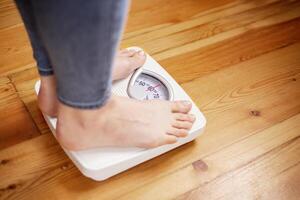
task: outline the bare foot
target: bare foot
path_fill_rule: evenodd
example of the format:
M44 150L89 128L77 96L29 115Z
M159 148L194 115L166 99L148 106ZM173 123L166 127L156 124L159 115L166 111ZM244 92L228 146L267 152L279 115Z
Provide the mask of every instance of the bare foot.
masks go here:
M59 103L58 120L56 132L58 141L66 148L70 150L79 150L97 147L111 146L126 147L136 147L151 148L166 144L175 143L179 137L183 137L187 136L188 132L191 128L195 119L194 115L188 114L192 105L188 102L172 102L155 100L149 101L139 101L123 97L112 96L105 106L94 110L88 110L76 109Z
M138 51L132 50L124 49L120 51L117 54L116 58L112 75L112 79L114 80L118 80L123 79L130 75L134 70L142 66L145 62L146 56L144 52L142 51Z
M114 65L112 77L113 80L117 80L125 78L129 75L136 69L140 67L144 64L146 57L144 51L139 51L123 49L117 53L116 59ZM56 92L56 83L55 78L52 74L52 76L41 76L41 86L40 91L38 97L38 101L39 107L43 113L49 116L53 117L57 117L57 108L58 102Z

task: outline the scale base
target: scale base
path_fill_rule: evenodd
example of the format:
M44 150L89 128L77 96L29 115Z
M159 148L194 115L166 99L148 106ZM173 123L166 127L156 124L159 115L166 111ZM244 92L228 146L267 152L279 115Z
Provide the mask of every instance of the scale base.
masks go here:
M180 138L178 142L150 149L134 148L98 148L80 151L71 151L64 149L65 152L78 168L84 175L98 181L104 180L126 170L146 161L162 154L184 144L193 140L202 133L206 123L206 119L193 102L193 107L190 113L194 114L196 116L196 120L188 136L184 138ZM173 100L187 100L192 102L192 100L169 74L150 56L147 53L147 58L145 64L141 67L159 74L168 81L173 90L174 96ZM127 86L130 80L130 75L129 77L113 84L112 92L117 95L128 97L127 90ZM52 132L55 137L56 122L56 118L50 118L49 116L43 115ZM35 88L36 93L38 93L40 86L40 81L36 81ZM137 47L132 47L129 49L140 49Z

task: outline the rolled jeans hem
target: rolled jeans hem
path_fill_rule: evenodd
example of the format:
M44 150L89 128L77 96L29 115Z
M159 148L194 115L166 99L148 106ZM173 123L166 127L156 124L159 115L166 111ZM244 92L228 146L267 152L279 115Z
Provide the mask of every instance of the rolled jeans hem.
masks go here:
M68 100L58 95L58 100L62 103L66 105L74 108L83 109L97 109L105 105L108 99L110 98L110 94L112 93L108 92L99 100L94 102L77 102Z
M54 75L54 74L53 70L45 70L38 68L38 71L41 76L47 76Z

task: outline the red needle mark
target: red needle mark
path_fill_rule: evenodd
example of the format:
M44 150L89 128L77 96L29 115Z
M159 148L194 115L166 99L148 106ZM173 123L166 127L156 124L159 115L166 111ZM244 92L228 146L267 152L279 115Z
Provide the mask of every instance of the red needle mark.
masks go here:
M151 88L152 87L148 87L146 91L150 90L151 89L155 89L155 88L160 86L160 84L159 84L155 86Z
M160 86L160 84L157 85L152 88L155 89L155 88Z

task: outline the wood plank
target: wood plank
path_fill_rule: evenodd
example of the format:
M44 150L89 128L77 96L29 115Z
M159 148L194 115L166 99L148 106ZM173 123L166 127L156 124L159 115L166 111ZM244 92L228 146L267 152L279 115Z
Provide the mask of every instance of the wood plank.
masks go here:
M17 94L13 85L8 78L4 77L0 77L0 137L0 150L21 142L32 138L40 135L33 122L25 107L19 98Z
M176 48L172 48L158 53L153 55L157 60L161 60L180 55L181 54L193 51L206 46L212 45L225 40L236 37L249 31L250 30L258 29L259 28L281 23L286 22L290 20L295 19L299 17L299 7L295 7L289 11L284 13L273 16L270 16L270 18L263 19L263 20L252 23L248 25L229 30L218 34L211 37L200 40L193 40L193 41L186 44L177 46ZM152 43L154 42L156 41L152 41Z
M1 0L0 3L0 30L6 28L22 24L22 22L13 0Z
M35 67L23 71L12 74L9 77L12 82L13 83L20 98L26 107L32 118L34 122L38 128L41 134L49 133L51 131L50 130L44 119L42 114L39 108L38 109L37 98L34 90L34 86L39 77L36 67Z
M234 2L234 0L214 0L209 3L201 3L197 1L192 0L182 1L178 0L168 1L161 1L159 0L151 1L134 1L130 10L132 14L129 18L128 24L126 32L133 32L138 31L152 27L161 26L161 24L165 24L174 23L177 21L182 21L188 18L192 17L196 14L200 12L204 12L207 10ZM0 18L3 20L0 20L0 29L5 28L12 26L21 24L22 22L18 12L14 3L12 0L0 0ZM146 21L142 19L149 19L149 18L153 19ZM177 8L185 8L183 9L175 9ZM161 12L162 9L165 12Z
M146 29L147 31L149 27L153 27L160 26L163 24L171 24L183 21L191 18L201 12L204 12L208 10L234 2L234 0L212 0L208 3L209 2L203 2L192 0L180 1L182 0L167 0L163 1L159 0L146 0L142 1L133 1L129 16L127 25L126 32L130 32L139 31L139 34L142 34L141 30Z
M278 95L285 94L281 88L275 88L281 85L291 84L292 93L299 96L299 80L298 78L300 69L299 65L300 59L300 43L292 45L247 61L199 78L181 85L185 90L205 113L214 114L212 117L216 117L220 113L229 109L243 102L245 98L250 98L253 103L257 100L264 99L268 94L277 93ZM296 97L291 100L297 100ZM251 77L251 74L256 77Z
M35 62L32 55L32 51L27 35L25 31L24 26L17 26L15 27L9 28L1 30L0 31L0 75L4 76L12 73L24 70L35 66Z
M283 199L296 200L300 198L300 192L299 188L300 178L300 146L299 133L298 136L292 139L256 158L248 164L232 170L225 174L210 182L201 184L198 188L175 199L189 200L198 199L201 197L201 199L228 199L232 200L237 199ZM289 134L290 126L281 129L281 134ZM223 167L225 163L211 163L211 166L216 167L216 166ZM236 151L240 152L240 146ZM243 156L239 153L238 157ZM272 134L277 131L273 130ZM248 151L251 152L252 148Z
M201 13L198 13L192 17L184 20L179 21L176 23L169 22L169 23L160 24L149 27L143 28L136 31L130 31L126 30L123 37L127 43L135 42L137 40L145 41L167 36L173 33L181 31L213 21L219 18L223 18L230 14L232 14L253 8L257 7L257 4L263 4L263 5L271 3L271 1L263 1L265 2L257 1L255 5L253 5L253 2L248 3L239 1L234 1L215 7L211 7L210 9L202 11ZM130 21L134 21L133 16L129 15L129 22L128 27L131 27ZM131 13L135 13L135 9L131 9ZM131 41L134 36L135 39ZM132 5L135 6L135 3ZM271 0L276 1L278 0Z
M0 74L5 75L26 69L27 69L35 65L35 63L32 57L31 47L30 46L23 26L18 26L1 31L0 34L3 35L4 41L2 45L3 52L0 55ZM211 33L217 34L212 30L219 30L223 29L226 30L225 26L228 21L222 20L224 24L221 27L221 22L217 21L213 23L206 25L203 27L198 24L188 23L198 27L196 28L201 30L200 32L196 30L190 30L190 25L184 25L187 23L181 23L182 20L171 27L171 29L169 25L166 30L172 30L174 31L178 29L178 24L188 30L187 32L183 31L175 35L175 40L172 39L171 44L176 46L177 44L173 41L185 42L179 39L184 35L186 35L182 37L192 39L196 37L200 40L199 36L194 34L195 32L204 35L207 37L212 35ZM184 1L188 3L183 5L188 9L195 8L200 9L199 12L211 8L210 6L216 6L214 3L210 4L201 4L201 6L194 7L195 1L189 1L191 2ZM240 2L235 2L231 4L237 4L241 6L231 10L237 12L238 8L242 8L244 10L253 8L253 5L259 6L261 3L256 4L250 3L246 6ZM125 46L130 45L137 45L145 46L139 42L139 38L133 38L129 41L124 41L123 43ZM143 25L139 20L141 16L139 15L135 16L135 13L141 13L133 9L132 14L128 18ZM278 7L277 9L271 8L269 12L260 12L265 15L272 14L272 12L278 12ZM156 48L151 46L145 48L152 53L157 53ZM190 17L193 12L182 15L186 21ZM157 44L152 42L155 37L155 33L151 32L152 37L152 41L148 41L149 45ZM230 24L237 26L241 26L241 23L237 23L233 20ZM226 5L229 1L214 2L221 5L225 4ZM179 17L173 13L170 17L171 22L173 17ZM131 34L130 30L127 30L125 34L125 39L127 34ZM286 9L284 5L278 4L283 8L282 12ZM194 35L196 35L192 37L188 37L188 32ZM4 39L8 37L14 38L14 40L10 40ZM165 34L166 31L160 31L159 34ZM161 45L165 48L171 48L167 45ZM274 1L265 1L262 5L266 4L265 2L269 3ZM236 19L235 15L230 17L233 19ZM130 25L127 27L134 27L134 25ZM247 17L247 12L243 15ZM219 27L214 27L220 23ZM253 12L253 15L256 16L255 12ZM145 34L138 33L142 36ZM287 5L292 6L293 3ZM253 19L250 15L249 19ZM228 26L229 29L233 27ZM179 7L182 4L178 4ZM219 17L216 14L215 17ZM260 15L256 15L261 17L263 17ZM159 41L162 38L158 38ZM165 43L167 41L161 41ZM229 13L228 11L226 12L223 13ZM172 36L167 38L174 37ZM5 43L9 42L9 44ZM161 42L157 41L159 43Z
M7 75L28 69L36 65L32 55L32 50L23 25L19 23L20 19L15 10L15 6L11 0L6 1L2 0L0 4L0 12L2 11L1 19L3 19L3 23L0 23L0 75ZM226 4L233 1L233 0L212 1L208 4L203 3L199 4L199 2L191 0L185 1L175 0L177 1L172 1L173 8L168 5L172 2L166 1L160 1L156 4L152 1L144 1L140 3L138 2L134 3L129 18L127 33L137 29L142 29L143 27L156 26L161 26L161 24L184 20L191 17L200 11L204 11L214 7ZM173 7L182 7L186 9L179 9L175 12L161 12L164 11L168 11L175 8ZM154 20L143 20L150 17ZM160 6L160 10L156 8ZM153 10L149 13L149 9ZM161 14L157 14L158 11Z
M67 170L72 170L78 173L74 166L57 143L52 134L46 134L5 149L0 151L0 173L1 177L0 182L0 199L14 199L16 198L14 193L24 189L36 188L40 184L55 177L60 176L63 178L65 176L60 172ZM34 199L34 196L28 195L32 197L23 197L26 198ZM46 158L49 162L45 163L43 158ZM26 170L21 173L20 168ZM51 195L47 197L51 199Z
M160 198L165 199L170 199L209 181L227 172L218 167L214 172L206 172L211 175L209 179L193 178L194 173L190 174L193 162L199 160L203 161L206 156L218 151L223 152L225 147L229 147L240 141L248 141L251 135L260 134L260 131L267 129L275 124L291 117L300 112L300 104L299 100L300 96L299 74L300 70L299 65L300 57L297 51L299 44L268 54L238 65L222 70L189 83L182 85L204 112L208 122L205 134L196 140L196 143L188 150L182 148L178 156L172 154L172 159L168 161L168 166L160 165L156 171L152 170L152 177L155 172L158 177L141 186L138 190L131 191L123 198L134 199L143 194L144 199L149 199L156 194L160 194ZM226 152L220 157L228 158L228 162L231 167L237 167L233 158L226 157ZM239 148L248 152L251 156L256 157L257 155L241 144ZM241 161L250 162L245 155L237 156L237 161ZM175 173L168 171L171 167L169 165L178 167ZM268 139L258 139L258 141L267 143ZM299 135L299 129L295 128L294 133ZM222 166L222 159L218 166ZM283 141L279 138L277 142ZM213 161L218 162L219 158ZM177 163L178 158L181 162ZM185 167L188 171L184 172ZM164 171L163 175L159 174ZM206 165L210 166L210 162ZM174 188L174 190L167 189Z
M247 91L235 96L229 95L225 102L229 107L217 115L209 109L204 111L208 119L208 125L206 133L194 142L159 157L101 183L92 181L82 176L66 157L50 135L44 135L22 144L13 146L5 151L0 151L0 160L6 159L10 161L3 165L1 171L3 177L0 181L1 194L13 198L37 198L54 197L67 198L112 199L127 195L134 199L143 193L143 198L153 198L154 193L164 196L181 194L198 186L198 182L193 179L181 179L186 181L183 188L176 193L169 193L166 183L174 183L172 177L178 177L177 171L185 174L185 168L195 161L220 151L253 135L258 134L261 130L269 128L295 115L300 112L299 91L299 56L295 53L295 49L299 48L300 44L296 44L220 71L183 85L188 90L198 105L203 105L203 102L215 101L217 97L227 96L238 87L240 91ZM288 139L292 136L288 134L272 143L271 148L275 147ZM199 89L206 87L208 92L204 97L199 94ZM226 170L213 171L212 175L216 176L226 172ZM240 77L240 86L235 85L237 77ZM260 116L252 113L254 108ZM243 161L249 161L250 157L245 157ZM250 156L260 155L252 152ZM154 187L155 183L162 187ZM29 165L21 164L25 162L30 163ZM208 101L202 101L203 97ZM268 140L262 140L263 144Z
M180 55L159 61L166 69L180 83L184 83L209 74L226 67L252 59L256 57L272 51L300 41L300 18L268 27L251 30L234 38L222 41L215 44L203 47L191 52L184 53ZM267 36L268 40L265 39Z
M10 140L2 130L18 132L14 138L30 133L31 128L25 128L29 124L34 126L33 119L39 130L44 133L50 133L36 105L36 98L33 91L33 85L38 76L32 59L30 46L22 25L16 24L18 20L12 9L12 1L0 0L0 75L0 94L0 199L190 199L300 199L299 186L300 179L299 168L300 82L300 44L299 40L300 20L300 1L268 0L217 0L202 2L196 0L134 1L122 46L140 45L153 55L176 79L204 112L208 120L206 133L193 142L143 164L101 183L83 177L67 157L51 134L46 134L30 139ZM14 141L1 149L1 142L6 145L6 141Z
M274 29L273 27L269 29L260 31L255 30L248 34L244 35L240 38L233 39L235 40L223 42L215 48L215 46L203 49L201 51L193 52L193 56L189 54L181 60L182 57L176 58L171 58L171 60L162 60L163 66L167 66L167 70L173 75L175 75L176 80L180 82L184 81L180 77L185 77L185 81L194 76L199 77L202 71L197 68L193 69L192 65L197 66L212 66L213 69L216 66L222 66L222 64L232 64L236 61L246 60L245 55L248 55L247 59L253 58L247 53L253 52L253 49L244 52L239 49L246 49L242 47L247 41L251 41L251 38L264 38L260 35L262 31L264 35L273 36L274 40L270 39L271 42L266 44L259 40L251 43L254 48L262 44L260 50L261 51L254 51L258 56L262 52L266 52L274 48L279 48L297 40L299 36L297 26L298 20L296 20L294 24L287 23L284 27L277 25ZM32 73L36 69L29 69L24 72L22 71L11 76L12 80L16 86L17 90L20 92L20 96L32 115L37 125L42 133L50 131L42 118L42 117L37 107L34 96L30 97L30 94L33 94L33 85L36 78ZM183 68L182 63L183 60L185 63L187 57L195 57L195 55L201 55L196 59L192 59L203 64L190 62L190 64ZM232 57L227 56L225 49L235 49L236 53L231 53ZM191 77L185 75L187 67L189 72L193 72ZM275 3L274 6L280 7L289 5ZM18 76L25 77L18 81L13 80ZM248 9L253 8L253 3L251 8L249 5L243 7ZM208 71L214 71L206 68L204 74ZM176 74L184 74L185 76L178 76L177 78ZM285 35L288 37L277 37L281 35ZM236 54L242 51L242 55L238 55ZM228 62L223 61L228 58L230 58ZM206 63L207 58L212 58ZM270 10L277 10L272 7ZM30 93L22 95L28 91ZM294 34L285 34L290 32ZM216 53L216 49L220 49ZM197 73L193 73L195 69ZM227 47L229 43L230 47ZM175 71L179 69L181 71ZM30 79L31 81L27 83Z
M270 179L274 178L300 162L300 139L300 135L299 131L300 125L300 114L292 118L244 139L210 155L204 156L194 163L190 163L174 173L164 177L158 181L154 181L149 184L145 185L138 190L129 193L117 199L135 199L141 196L146 197L142 199L152 199L159 194L159 198L164 199L172 199L182 192L196 186L195 190L182 195L179 199L215 199L256 199L257 195L261 195L261 199L274 199L270 197L282 197L277 199L287 199L283 195L296 199L299 191L295 190L298 186L296 181L300 176L285 187L292 187L288 190L282 191L274 191ZM200 163L206 167L197 167L196 162ZM278 182L273 182L274 186ZM281 182L281 184L286 184L286 182Z
M128 46L137 45L142 47L152 54L153 54L156 59L160 60L164 59L200 48L209 45L216 43L223 40L235 37L255 28L268 26L283 22L295 18L299 17L300 6L298 1L292 2L284 1L274 2L264 1L263 5L256 5L251 2L247 4L238 4L230 8L230 11L226 9L222 10L216 14L214 12L194 18L190 20L185 20L184 22L170 25L158 30L151 31L148 33L126 39L126 33L125 35L125 39L122 44L124 46ZM277 15L282 17L276 19ZM162 45L154 45L156 44L164 44Z

